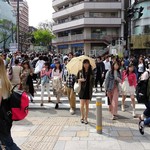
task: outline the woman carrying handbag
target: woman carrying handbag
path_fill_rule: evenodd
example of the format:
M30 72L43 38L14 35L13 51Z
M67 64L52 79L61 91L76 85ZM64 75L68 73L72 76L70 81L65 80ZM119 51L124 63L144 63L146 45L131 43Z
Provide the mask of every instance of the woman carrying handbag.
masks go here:
M115 120L119 117L117 117L118 109L118 105L119 89L120 88L119 83L123 82L122 81L121 78L121 74L119 70L119 64L117 61L112 64L112 68L110 72L109 70L106 75L105 84L105 90L107 91L107 95L108 95L110 101L109 110L112 115L112 118L110 119Z
M88 120L86 119L88 119L89 107L89 102L92 98L92 94L94 85L94 74L92 70L92 68L90 64L90 61L87 59L86 59L83 61L83 65L82 70L79 71L77 76L77 80L78 84L80 84L81 87L80 90L79 94L80 102L81 119L81 123L83 123L88 124ZM85 111L84 109L85 107Z

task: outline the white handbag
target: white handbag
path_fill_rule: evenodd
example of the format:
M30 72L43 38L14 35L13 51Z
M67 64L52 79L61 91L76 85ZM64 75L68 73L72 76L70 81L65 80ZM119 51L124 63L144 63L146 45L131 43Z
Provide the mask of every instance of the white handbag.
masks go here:
M75 81L74 87L74 91L75 93L79 93L81 89L81 84L80 84L76 82Z

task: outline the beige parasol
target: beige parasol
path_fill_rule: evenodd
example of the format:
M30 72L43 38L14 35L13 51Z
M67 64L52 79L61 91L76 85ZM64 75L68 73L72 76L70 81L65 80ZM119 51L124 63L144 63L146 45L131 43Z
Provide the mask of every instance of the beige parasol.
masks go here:
M84 60L87 59L89 60L93 70L94 69L96 68L95 60L87 56L83 55L82 56L73 58L67 65L68 66L66 66L69 73L72 74L77 75L78 71L82 69L83 63Z

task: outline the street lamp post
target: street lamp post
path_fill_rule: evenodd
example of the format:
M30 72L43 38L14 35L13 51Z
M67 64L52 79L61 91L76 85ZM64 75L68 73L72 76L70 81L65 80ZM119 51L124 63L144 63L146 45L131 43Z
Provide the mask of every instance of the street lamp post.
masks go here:
M131 48L130 44L131 42L131 18L128 18L128 39L127 43L128 43L129 57L131 56ZM131 6L131 0L129 0L129 9Z
M19 51L19 33L20 35L19 29L20 31L19 24L19 15L20 17L19 12L19 0L17 0L17 37L18 49Z

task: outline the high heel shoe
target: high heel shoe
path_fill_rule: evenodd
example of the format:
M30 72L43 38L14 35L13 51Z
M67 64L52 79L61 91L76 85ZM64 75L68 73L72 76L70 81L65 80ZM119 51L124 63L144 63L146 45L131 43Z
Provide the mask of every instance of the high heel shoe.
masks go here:
M81 119L80 122L83 123L84 123L84 119Z

